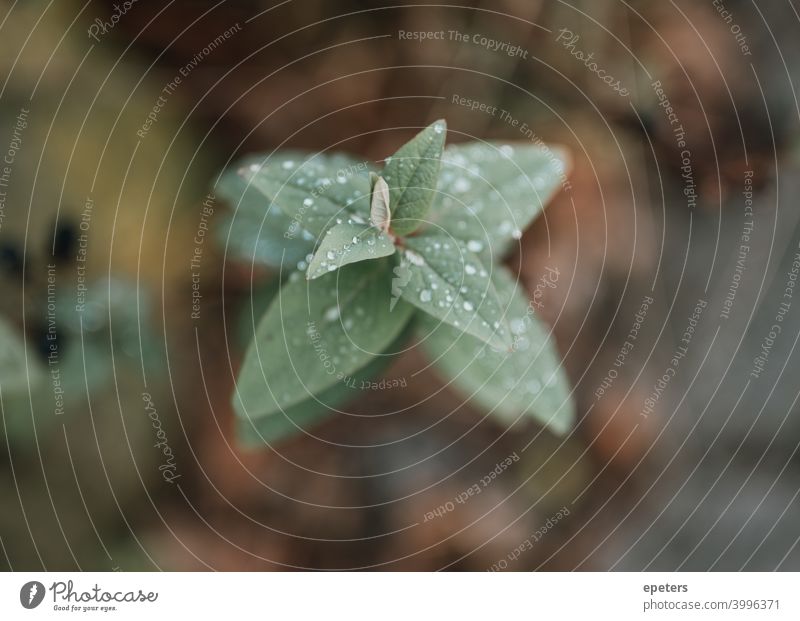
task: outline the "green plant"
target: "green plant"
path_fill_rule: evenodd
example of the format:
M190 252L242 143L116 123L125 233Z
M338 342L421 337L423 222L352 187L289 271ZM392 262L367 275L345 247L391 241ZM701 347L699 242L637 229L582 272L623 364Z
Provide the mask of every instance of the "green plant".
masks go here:
M533 307L500 260L558 187L566 172L563 153L547 147L476 142L445 147L446 124L441 119L425 129L388 159L379 174L371 164L338 154L287 152L251 157L223 174L216 191L235 208L221 234L227 253L279 269L282 278L256 327L238 377L233 401L243 439L254 443L273 442L331 415L333 408L354 395L354 381L379 375L398 348L414 334L436 368L471 400L509 423L528 414L557 433L567 430L574 414L569 388L548 331L535 316Z

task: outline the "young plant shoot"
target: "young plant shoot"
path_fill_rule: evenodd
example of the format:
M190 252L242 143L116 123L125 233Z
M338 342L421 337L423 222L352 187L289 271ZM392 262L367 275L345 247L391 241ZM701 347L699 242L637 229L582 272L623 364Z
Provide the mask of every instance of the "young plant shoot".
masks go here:
M557 433L564 433L572 423L573 407L570 390L549 330L537 317L524 291L501 260L566 178L566 158L559 149L530 145L511 145L479 141L445 147L446 123L439 119L385 160L383 169L341 154L286 152L250 157L224 173L215 191L232 205L232 215L220 233L227 252L241 259L277 269L281 279L260 317L253 309L246 320L255 326L236 385L233 401L243 442L255 445L271 444L295 433L313 433L313 424L338 414L336 408L359 395L353 387L382 373L394 355L415 339L445 380L481 409L509 425L529 417Z

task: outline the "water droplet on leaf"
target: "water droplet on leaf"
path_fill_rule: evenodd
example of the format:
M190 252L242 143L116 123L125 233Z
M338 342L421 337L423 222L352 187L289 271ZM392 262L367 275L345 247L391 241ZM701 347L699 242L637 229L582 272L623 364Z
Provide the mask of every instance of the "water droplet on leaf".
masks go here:
M339 317L340 312L338 306L332 306L325 311L323 315L324 319L329 322L335 321Z

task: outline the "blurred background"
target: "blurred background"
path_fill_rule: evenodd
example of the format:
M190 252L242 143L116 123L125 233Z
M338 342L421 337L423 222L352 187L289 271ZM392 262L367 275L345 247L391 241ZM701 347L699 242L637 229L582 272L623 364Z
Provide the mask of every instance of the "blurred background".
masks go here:
M272 570L305 569L474 570L800 570L800 417L798 413L800 302L793 293L800 264L798 102L794 79L800 76L800 16L791 0L638 1L634 0L465 0L449 3L286 0L59 1L0 2L0 153L0 404L0 566L7 570ZM230 396L249 332L241 311L257 301L273 274L226 256L212 233L229 208L208 196L221 170L248 153L290 148L343 150L380 161L430 121L447 118L451 143L479 138L528 142L522 123L545 142L565 145L573 158L570 184L525 234L506 263L542 303L538 314L554 331L578 404L578 424L564 437L555 437L532 423L504 427L452 394L413 350L396 362L386 376L414 378L405 389L364 393L347 408L365 417L334 416L312 436L299 437L269 449L244 451L235 442ZM520 458L477 497L440 511L512 454ZM456 95L505 111L494 115L457 104ZM444 32L439 39L404 40L399 32ZM194 290L190 262L201 249L201 278ZM200 316L193 318L193 291L202 295ZM557 268L558 282L542 287L543 278Z

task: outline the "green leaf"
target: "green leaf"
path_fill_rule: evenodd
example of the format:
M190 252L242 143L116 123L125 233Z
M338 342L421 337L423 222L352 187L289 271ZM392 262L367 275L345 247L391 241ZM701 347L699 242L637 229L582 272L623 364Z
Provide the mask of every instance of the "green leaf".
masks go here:
M269 416L283 416L282 411L324 391L362 368L394 340L411 318L413 308L403 303L389 313L391 270L387 260L357 262L313 281L304 280L299 272L291 274L260 322L239 374L233 401L237 414L242 418L254 421Z
M256 325L279 292L281 287L281 280L278 276L258 286L251 287L249 294L242 302L237 314L235 334L236 343L244 352L255 336Z
M329 227L344 220L348 215L364 223L368 221L371 186L369 174L371 165L340 154L329 155L286 152L272 155L260 161L239 169L240 176L260 192L269 202L278 206L290 219L289 226L280 233L288 238L294 238L306 231L316 238Z
M336 414L339 407L359 396L358 389L364 381L369 381L382 374L390 365L394 358L393 354L400 349L408 339L410 331L407 326L400 335L382 354L374 358L362 369L356 372L350 378L344 378L315 396L268 416L251 419L240 418L237 424L238 436L240 441L247 446L260 447L266 444L273 444L302 431L308 431L310 427Z
M317 278L348 264L371 259L376 259L394 254L395 248L393 241L386 233L370 225L358 224L348 221L334 226L327 231L322 240L308 267L307 276L309 280Z
M452 235L469 243L472 249L497 260L502 257L558 190L566 177L568 159L565 151L556 147L476 142L449 146L442 155L442 165L437 192L429 219L435 224L422 233L437 235L443 229Z
M452 325L499 349L508 349L512 344L510 330L490 276L490 271L476 254L470 251L463 241L444 236L427 236L405 239L406 248L400 252L401 262L395 272L397 280L405 280L406 284L398 283L403 298L435 318Z
M219 243L232 258L248 263L262 264L275 269L295 269L297 263L314 250L314 236L304 230L297 231L296 235L286 235L292 225L292 219L276 206L272 205L257 188L250 184L237 173L239 169L261 164L267 155L252 155L241 160L222 174L214 190L215 196L228 204L232 211L216 228L216 237Z
M407 235L422 225L434 198L440 166L440 160L445 142L446 124L445 120L438 120L426 128L389 158L381 174L390 187L390 206L393 218L392 229L397 235Z
M52 389L45 387L45 374L38 363L37 357L31 351L26 355L26 346L13 326L6 320L0 316L0 437L5 434L19 449L31 443L34 437L34 420L53 421L52 409L44 409L53 403ZM44 405L40 409L36 405ZM46 412L46 416L40 415Z
M567 379L549 331L534 314L526 297L516 284L515 280L505 268L497 268L492 277L501 302L506 311L514 338L512 352L495 352L477 339L428 317L422 318L420 326L424 333L422 345L437 368L470 400L510 424L523 415L531 416L557 434L565 433L573 423L574 408Z
M26 364L26 351L23 341L16 333L13 327L4 318L0 317L0 394L8 396L13 393L27 391L29 376Z

